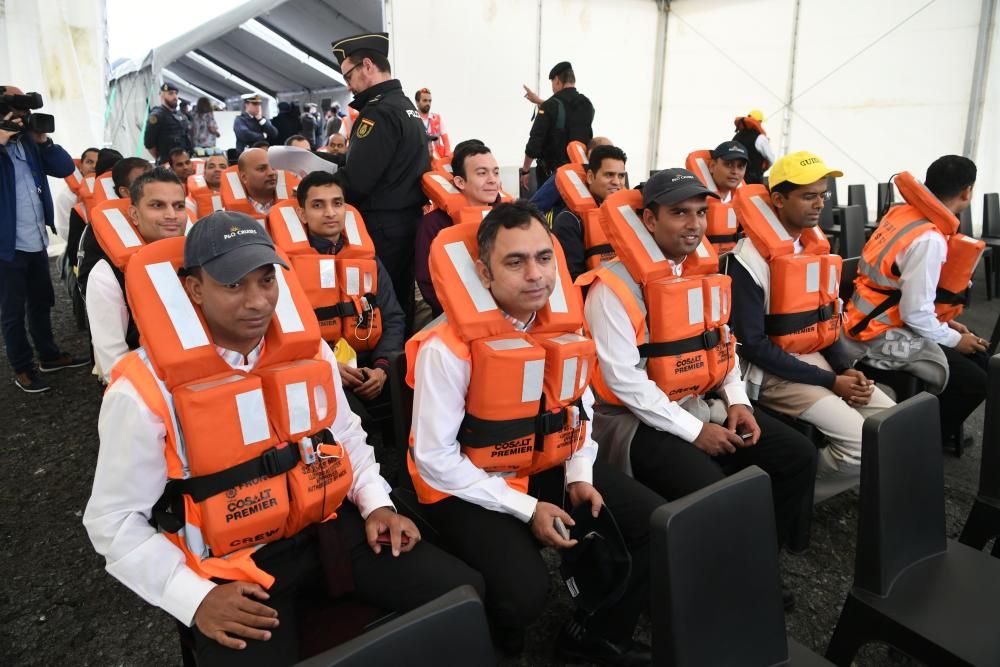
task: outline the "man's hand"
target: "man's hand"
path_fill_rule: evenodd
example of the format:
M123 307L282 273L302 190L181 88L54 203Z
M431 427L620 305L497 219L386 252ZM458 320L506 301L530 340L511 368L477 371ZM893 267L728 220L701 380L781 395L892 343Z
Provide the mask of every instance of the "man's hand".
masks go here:
M354 389L356 395L365 400L371 400L377 397L381 392L387 379L387 374L383 369L379 368L372 369L364 368L361 373L367 373L367 379L359 386Z
M744 445L742 439L732 431L722 426L711 423L704 423L700 433L693 443L697 447L711 456L735 453L736 447Z
M959 343L955 347L956 351L964 355L970 355L979 352L985 352L987 348L988 342L972 333L962 333Z
M29 132L29 134L37 144L45 144L48 140L48 133L43 133Z
M541 98L532 90L525 84L523 86L525 92L524 97L535 105L540 105L545 101Z
M368 544L376 554L380 554L382 547L377 541L379 535L388 532L390 536L392 555L398 557L400 553L412 550L421 537L416 525L408 518L397 513L388 507L380 507L370 513L365 524L366 535ZM402 543L402 537L403 533L410 539L404 546Z
M875 382L869 379L859 370L852 368L848 368L838 377L848 377L854 380L853 388L851 390L851 395L844 397L848 404L854 407L860 407L868 404L875 389Z
M599 514L603 504L603 497L592 484L584 482L573 482L567 486L567 488L570 504L574 509L584 503L590 503L592 515L596 518Z
M11 131L3 129L0 129L0 146L6 145L10 140L13 137L21 131ZM8 112L2 119L4 123L12 123L19 126L23 126L23 121L19 118L13 118L13 112Z
M970 333L969 328L965 325L955 320L952 320L947 323L949 327L961 334Z
M529 173L521 174L519 178L519 183L522 189L527 190L529 186L530 176L530 171Z
M268 594L259 584L237 581L218 585L205 596L194 615L194 623L204 635L231 649L240 650L246 648L246 642L236 637L266 641L271 637L270 630L279 626L278 612L274 609L251 599L264 600L270 599Z
M753 445L757 443L761 434L761 431L755 419L751 410L746 405L731 405L728 410L728 414L726 426L738 439L737 446L745 447ZM745 440L741 436L746 433L750 433L751 437Z
M343 385L348 388L353 389L362 385L365 381L364 375L361 370L352 367L346 364L338 362L338 367Z
M578 543L575 539L565 540L556 530L554 524L555 518L559 517L567 528L575 524L570 515L561 508L551 503L538 501L535 512L530 522L530 527L533 534L543 545L559 548L571 548Z

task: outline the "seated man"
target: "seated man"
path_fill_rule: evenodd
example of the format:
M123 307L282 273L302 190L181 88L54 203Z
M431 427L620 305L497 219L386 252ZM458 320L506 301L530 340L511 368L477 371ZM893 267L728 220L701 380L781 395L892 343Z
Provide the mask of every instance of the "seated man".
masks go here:
M95 361L105 383L110 382L111 368L130 351L139 347L139 336L125 293L125 276L123 270L100 244L92 226L101 224L96 218L102 214L98 211L94 213L90 231L87 236L86 260L81 266L81 284L85 285L84 293ZM183 235L187 219L184 191L176 174L163 166L140 174L129 185L131 203L127 210L128 218L143 243L148 244L159 240Z
M939 301L946 277L959 285L949 289L963 294L978 262L978 252L958 234L958 215L969 207L978 170L972 161L962 156L949 155L936 159L927 169L925 183L928 200L907 199L907 204L890 208L865 246L858 267L857 287L846 309L845 333L855 357L864 357L866 363L880 368L910 372L924 381L927 390L938 395L942 436L946 442L959 433L961 425L986 397L987 342L954 319L962 308L948 306L955 301ZM898 177L896 184L906 198Z
M68 241L70 237L70 222L73 208L77 200L77 195L74 189L67 188L57 197L54 210L56 231L60 238ZM78 162L78 170L80 179L95 175L95 169L99 153L99 149L92 147L84 150ZM71 258L75 251L75 246L72 253L67 252L67 258ZM75 259L71 259L71 265L75 264ZM74 176L66 179L68 180L77 178ZM80 187L78 181L76 187Z
M627 159L625 154L620 148L609 145L601 145L594 148L589 155L589 162L585 170L587 187L598 206L611 194L625 187L627 175L625 164ZM552 229L564 251L571 276L574 280L587 270L587 259L584 244L584 226L579 216L568 208L564 208L552 220Z
M747 150L737 141L728 141L721 144L711 151L711 158L708 164L708 168L720 199L721 203L729 203L732 199L734 192L740 187L743 182L747 167Z
M815 498L817 502L857 484L860 474L862 429L865 418L895 403L852 365L842 339L837 289L840 282L840 258L829 254L829 244L817 227L827 193L827 175L841 175L810 153L800 152L782 156L770 170L770 203L773 214L790 239L782 240L775 235L753 202L740 203L745 236L737 244L726 271L732 278L732 322L741 345L740 358L750 366L745 373L751 396L764 407L814 425L828 439L828 446L819 450ZM829 275L829 268L837 273L822 289L810 291L804 282L808 274L800 273L804 257L813 256L816 275ZM804 323L801 318L806 304L813 315L824 308L829 317ZM815 303L802 303L811 294L816 296ZM801 307L787 308L788 302L797 302ZM782 320L793 322L782 327Z
M280 291L302 289L280 259L261 225L245 214L218 211L198 222L181 245L175 238L141 250L131 261L143 261L147 250L153 255L139 274L143 310L136 311L145 346L124 358L103 400L99 420L100 448L92 492L83 521L95 549L106 558L108 572L149 602L192 628L197 665L290 665L299 661L295 599L300 591L337 597L350 593L383 609L406 612L460 585L470 584L482 591L482 577L457 560L424 543L412 521L393 510L388 488L357 417L349 410L330 349L321 340L309 310L276 309ZM163 266L163 253L183 246L183 279L171 269L157 273L151 270ZM208 342L192 348L175 345L180 331ZM289 332L278 323L296 315L305 324ZM227 383L205 381L228 372ZM293 392L291 388L309 383L311 391ZM199 513L172 511L185 504ZM160 290L168 290L175 298L163 299Z
M487 591L486 603L501 650L515 654L521 650L524 630L538 619L546 602L549 576L538 545L570 550L577 542L560 533L559 524L576 525L568 512L575 508L593 517L611 510L632 558L631 572L617 601L587 614L580 610L557 639L562 659L612 665L651 665L649 650L631 639L638 615L648 602L650 512L665 501L610 466L594 462L598 447L591 437L588 417L594 400L587 383L593 365L593 343L575 332L582 323L580 296L572 290L564 267L558 267L551 234L535 207L521 203L500 203L482 220L474 245L450 242L472 224L445 230L450 243L434 243L435 265L453 268L458 277L435 286L445 298L447 321L422 331L409 341L407 353L415 391L409 471L425 514L450 550L484 575ZM583 359L559 357L559 350L539 350L546 346L578 345ZM577 380L575 370L568 383L553 376L569 365L583 373ZM534 423L541 408L547 416L545 429L537 437ZM471 295L477 312L461 307ZM564 388L542 394L543 385ZM476 247L475 273L469 272ZM456 255L456 245L469 254Z
M177 147L173 149L168 153L167 164L172 172L176 175L182 185L186 188L187 178L196 172L190 155L186 149Z
M717 197L685 169L667 169L654 174L645 185L641 197L633 191L622 191L604 203L606 213L616 213L621 220L608 219L619 231L617 240L608 234L619 260L585 275L592 281L585 304L586 322L597 346L598 370L593 384L600 400L595 412L594 436L602 445L602 455L631 471L635 479L669 500L687 495L748 466L757 464L771 476L779 547L789 537L802 509L812 497L817 453L811 441L773 417L753 412L746 394L728 325L729 278L718 275L718 259L704 239L708 197ZM630 214L642 216L634 224L618 210L624 200ZM790 591L786 591L786 606L793 603Z
M81 204L77 206L73 206L69 214L68 222L66 256L67 254L67 266L76 267L78 263L78 255L81 238L87 226L87 220L78 212L84 206ZM110 170L122 159L122 155L114 149L102 148L97 153L96 161L91 171L87 176L94 176ZM145 162L148 169L148 162L135 157L134 160Z
M371 351L357 350L357 369L339 363L341 381L350 391L348 400L355 396L368 404L378 398L386 387L390 363L389 358L392 353L403 350L405 321L403 312L395 296L390 278L381 261L376 256L377 274L376 307L380 313L381 327L378 341ZM319 254L335 256L345 247L345 199L339 175L319 171L308 174L300 183L296 192L299 205L299 214L306 226L310 246Z
M562 201L555 183L555 174L553 173L544 183L540 185L530 199L531 203L538 207L545 214L547 219L551 221L565 205ZM611 139L603 136L595 136L587 143L588 156L597 146L612 145Z
M290 136L285 142L285 145L301 148L310 152L312 148L309 141L305 136L298 134Z
M224 155L213 155L205 158L205 166L203 174L206 185L213 191L218 192L221 185L222 174L229 165Z
M261 148L249 148L240 155L238 162L238 175L250 205L255 212L261 215L266 215L277 200L276 189L278 178L276 171L270 166L266 149ZM224 202L228 209L228 202Z
M334 133L330 135L327 145L327 152L336 155L345 155L347 151L347 139L342 134Z
M464 195L469 207L493 206L500 199L500 169L490 149L480 141L475 139L463 141L456 145L452 160L453 185ZM418 225L415 242L415 271L416 281L425 302L430 306L432 317L437 317L443 312L430 276L428 261L431 244L439 231L456 223L443 209L435 209L424 215Z

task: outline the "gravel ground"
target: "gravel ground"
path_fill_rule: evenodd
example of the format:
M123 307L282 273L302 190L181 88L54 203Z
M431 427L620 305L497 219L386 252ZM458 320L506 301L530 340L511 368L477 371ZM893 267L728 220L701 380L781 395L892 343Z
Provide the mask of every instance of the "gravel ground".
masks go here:
M42 395L26 395L12 384L9 366L0 362L0 477L0 532L2 536L0 559L9 565L0 592L0 665L180 665L176 632L170 616L147 605L104 572L102 559L94 553L80 521L89 495L97 450L96 423L102 389L87 369L73 369L50 375L54 390ZM786 617L789 634L822 653L834 627L853 574L857 492L847 492L816 507L811 546L804 554L783 556L784 577L798 597L798 607ZM957 537L977 489L983 414L981 407L966 424L977 444L960 459L945 457L948 537ZM528 636L526 651L520 660L504 660L504 666L552 665L551 641L569 610L568 598L554 575L551 607ZM74 330L66 292L57 284L57 306L52 316L57 339L69 352L84 353L85 336ZM989 335L1000 306L977 294L977 304L964 320L983 335ZM892 663L883 646L866 646L856 662L859 667ZM649 641L648 621L642 620L639 635ZM555 555L545 553L554 573ZM397 458L392 453L380 452L384 460Z

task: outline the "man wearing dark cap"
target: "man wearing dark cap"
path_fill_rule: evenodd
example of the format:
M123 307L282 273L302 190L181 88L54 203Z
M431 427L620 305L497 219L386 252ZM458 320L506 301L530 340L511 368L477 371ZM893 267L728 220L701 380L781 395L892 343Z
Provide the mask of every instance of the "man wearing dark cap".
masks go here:
M349 409L333 353L318 337L314 353L283 351L283 337L263 338L271 326L302 331L301 316L311 316L288 302L285 262L277 255L268 233L246 214L220 211L199 220L186 239L180 279L168 271L158 273L157 288L169 291L170 309L161 326L183 337L207 338L223 362L234 371L224 382L256 377L257 389L231 395L237 407L228 411L229 401L217 401L222 410L200 423L173 407L184 401L180 394L208 390L212 385L178 362L173 366L196 379L170 391L158 378L153 362L161 344L144 338L144 347L124 358L104 398L99 419L100 449L92 493L83 522L96 550L107 559L107 571L146 600L191 628L197 665L291 665L307 655L300 655L295 601L300 591L313 595L324 590L334 599L349 592L380 608L405 612L466 583L483 593L482 577L462 562L424 543L413 521L394 511L386 483L357 416ZM204 460L221 450L240 451L266 434L280 422L280 406L310 413L308 396L297 401L287 383L284 404L261 396L260 379L283 368L274 359L330 365L309 394L329 396L322 404L337 410L331 425L290 446L270 450L263 456L206 474ZM288 493L304 492L292 482L299 470L303 486L337 487L346 497L329 520L319 523L289 516L278 539L253 534L263 515L289 510ZM205 493L197 517L165 511L180 481L187 482L183 494ZM234 545L248 543L259 547L215 554L216 545ZM213 438L195 443L200 428L212 431ZM202 460L203 472L193 473L195 460ZM184 459L183 471L175 463L178 455Z
M263 116L262 107L262 98L257 94L251 94L243 97L244 109L242 113L234 119L234 132L237 142L236 148L238 153L242 153L245 148L262 141L270 143L277 143L278 131L270 121Z
M180 147L185 149L189 154L193 154L189 119L179 108L178 88L174 84L165 83L160 86L160 104L152 109L147 120L144 142L146 148L159 164L165 163L171 149Z
M426 198L420 186L420 176L430 168L425 132L419 113L402 90L400 82L392 77L387 57L389 44L387 32L352 36L333 42L332 49L340 64L345 81L355 96L349 105L360 112L353 124L346 159L344 190L348 202L360 210L375 244L377 254L390 274L396 294L406 316L408 331L412 327L414 304L414 238Z
M711 158L708 166L711 177L721 202L726 203L730 202L734 192L742 184L747 167L748 153L746 148L737 141L725 141L710 152Z
M290 137L301 134L302 128L302 122L297 105L287 102L278 102L278 112L270 121L277 131L277 135L275 141L276 145L284 145Z
M530 133L520 174L522 187L527 187L529 171L532 161L537 161L536 176L538 184L544 183L558 167L568 162L566 147L570 141L579 141L586 145L591 141L594 109L589 99L577 91L575 75L569 62L564 61L555 65L548 74L553 95L539 106Z
M648 342L650 329L704 322L704 312L711 312L699 284L695 303L689 290L676 292L683 303L673 304L664 295L646 305L647 284L662 283L662 278L685 277L685 265L701 245L706 228L707 198L719 196L705 187L691 171L669 168L654 175L643 187L643 207L630 227L654 263L670 271L655 273L653 278L634 276L621 260L600 268L587 296L584 315L596 345L602 382L593 383L600 400L595 408L594 436L601 443L602 455L624 467L639 481L669 500L679 498L751 465L758 465L771 476L779 545L785 541L804 507L810 506L816 462L816 448L806 437L767 414L753 412L741 377L738 359L731 359L732 367L719 385L704 393L692 395L680 374L709 363L709 356L689 358L687 352L655 351L636 342ZM646 370L653 356L678 356L676 376L653 378ZM725 324L711 330L723 338L731 335ZM627 255L628 248L614 247L619 257ZM786 605L792 605L791 591L786 593ZM682 323L677 321L679 312L687 315Z

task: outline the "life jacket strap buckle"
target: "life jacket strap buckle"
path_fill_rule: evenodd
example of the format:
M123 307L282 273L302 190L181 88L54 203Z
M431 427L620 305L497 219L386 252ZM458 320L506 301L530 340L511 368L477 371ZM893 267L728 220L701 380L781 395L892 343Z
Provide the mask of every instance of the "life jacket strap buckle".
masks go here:
M705 332L702 334L704 347L703 349L708 350L714 349L719 344L721 340L720 328L716 328Z
M566 424L567 418L567 414L564 408L554 412L546 412L538 416L540 433L544 436L550 435L558 432L562 430Z
M336 460L344 457L344 447L340 444L335 442L333 443L321 443L316 448L316 456L322 460Z

